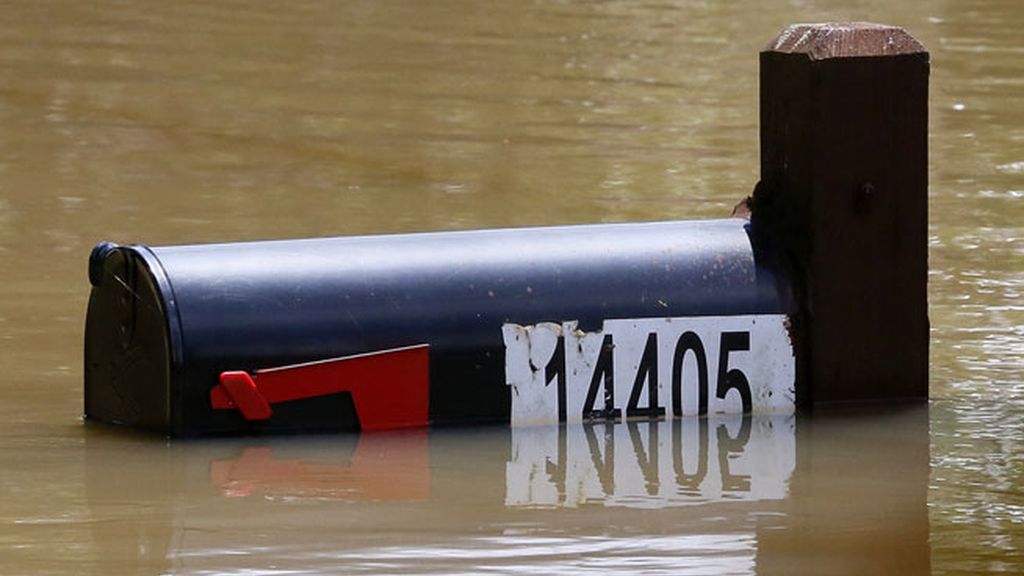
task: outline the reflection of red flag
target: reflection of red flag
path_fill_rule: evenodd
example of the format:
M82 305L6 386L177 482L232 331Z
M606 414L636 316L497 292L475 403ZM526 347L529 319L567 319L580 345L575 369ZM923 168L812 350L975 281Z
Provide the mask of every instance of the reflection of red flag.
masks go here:
M413 346L288 366L260 370L252 374L238 371L222 372L219 384L212 389L210 395L212 407L216 409L238 409L246 420L266 420L272 416L271 404L350 391L362 431L426 426L428 422L429 380L429 358L427 345Z
M228 497L246 497L255 494L301 498L322 498L355 501L384 501L421 500L429 498L431 485L427 431L423 430L396 434L361 436L349 465L316 463L302 459L275 458L271 447L246 447L237 458L213 461L210 465L210 482Z

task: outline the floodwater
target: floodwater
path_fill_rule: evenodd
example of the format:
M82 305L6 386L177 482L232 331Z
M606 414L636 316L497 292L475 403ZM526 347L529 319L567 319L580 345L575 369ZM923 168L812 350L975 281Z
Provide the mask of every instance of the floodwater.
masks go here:
M0 2L0 574L603 573L1024 573L1024 39L1024 5L1019 0L881 1L471 1L49 1ZM306 438L242 439L176 443L82 422L82 342L89 250L98 240L159 244L523 225L718 217L726 215L757 179L757 51L791 22L855 19L903 25L932 51L930 209L931 404L925 406L824 414L809 418L755 418L511 430L503 427Z

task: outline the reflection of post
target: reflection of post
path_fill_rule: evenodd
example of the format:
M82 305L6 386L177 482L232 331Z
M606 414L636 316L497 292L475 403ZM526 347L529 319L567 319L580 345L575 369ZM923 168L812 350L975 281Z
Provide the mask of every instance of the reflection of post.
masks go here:
M790 483L790 492L781 509L784 526L758 531L757 573L761 575L802 573L829 574L909 574L930 573L929 528L927 502L929 474L929 436L927 407L919 406L891 409L882 415L878 406L844 414L816 414L814 419L801 420L797 444L797 466Z
M757 416L722 415L715 417L686 417L669 421L641 421L570 424L558 427L513 428L511 457L506 467L506 506L578 506L586 504L633 507L651 507L705 503L720 500L771 500L785 498L789 476L795 464L794 430L796 420L791 416Z

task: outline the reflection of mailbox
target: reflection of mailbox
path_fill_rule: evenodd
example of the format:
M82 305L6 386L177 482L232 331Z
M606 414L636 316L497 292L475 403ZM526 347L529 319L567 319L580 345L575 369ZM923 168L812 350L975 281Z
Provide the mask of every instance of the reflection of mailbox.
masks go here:
M636 571L637 561L614 542L657 556L667 572L678 571L682 558L695 573L722 573L722 552L713 542L741 545L747 562L736 570L778 573L819 572L823 565L861 574L929 573L929 416L927 406L880 411L876 408L837 418L723 416L665 421L516 428L441 429L305 438L248 438L188 443L152 442L134 435L84 433L80 479L68 480L85 491L74 511L87 537L73 555L109 574L123 569L127 558L151 573L213 573L266 568L268 558L291 558L290 568L312 572L336 572L346 559L391 561L389 572L452 572L452 551L495 550L499 563L511 558L546 561L534 555L539 541L566 542L570 560L594 564L601 559L625 572ZM124 514L119 502L146 502L146 514ZM583 539L603 550L601 558L579 555ZM56 499L40 512L56 516L66 511ZM684 514L651 508L690 506ZM702 553L687 555L686 541L693 542ZM851 539L869 541L871 546L850 546ZM117 454L118 466L109 466L111 454ZM120 527L112 538L111 517Z
M430 498L429 441L427 430L420 430L380 435L359 435L352 455L341 462L332 461L335 455L331 452L305 457L302 453L292 454L286 447L252 446L242 448L239 454L210 461L210 481L225 497L246 497L257 496L261 498L358 501L420 501Z
M927 257L927 114L928 52L902 29L865 23L792 26L761 54L761 180L748 204L752 219L606 225L153 248L100 244L90 257L91 294L86 328L85 409L88 418L148 428L177 436L223 433L421 426L431 422L511 421L516 424L749 411L786 412L796 403L926 398L928 378Z

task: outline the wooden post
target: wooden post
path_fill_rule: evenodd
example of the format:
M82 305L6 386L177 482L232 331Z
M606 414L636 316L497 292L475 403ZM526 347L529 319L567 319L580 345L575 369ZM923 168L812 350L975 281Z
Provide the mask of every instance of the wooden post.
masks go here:
M799 352L797 399L813 403L927 398L929 329L927 313L927 101L929 53L902 28L868 23L828 23L791 25L760 53L761 178L751 202L753 226L779 239L794 268L802 309L793 320Z

